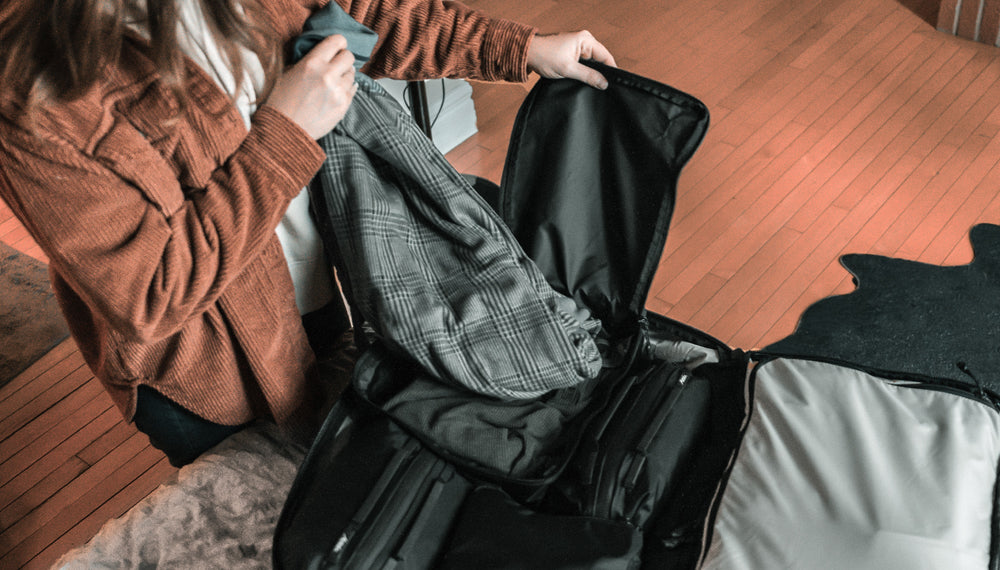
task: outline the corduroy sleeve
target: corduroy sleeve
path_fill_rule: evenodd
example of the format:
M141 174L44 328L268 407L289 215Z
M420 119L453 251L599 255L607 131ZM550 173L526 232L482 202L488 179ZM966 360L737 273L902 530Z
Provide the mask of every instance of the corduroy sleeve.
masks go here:
M23 222L65 280L90 308L118 331L138 341L151 342L168 337L215 302L229 284L263 249L289 204L318 169L325 156L319 146L285 116L265 105L253 116L253 125L242 143L201 188L181 187L173 170L128 122L117 123L92 152L83 152L51 133L43 140L5 122L0 124L0 193Z
M521 82L527 79L527 47L536 29L508 20L491 18L459 2L436 0L337 0L351 16L377 33L379 40L371 59L363 70L373 76L386 76L401 79L418 79L442 77L457 77L495 81Z

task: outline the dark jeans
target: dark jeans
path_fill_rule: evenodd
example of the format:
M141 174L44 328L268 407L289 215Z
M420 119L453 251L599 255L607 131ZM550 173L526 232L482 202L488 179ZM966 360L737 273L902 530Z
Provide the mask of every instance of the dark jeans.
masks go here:
M190 463L200 455L226 438L250 425L229 426L214 423L200 417L147 386L139 386L134 421L137 428L148 436L152 446L164 452L172 465L179 467ZM349 327L349 322L338 301L303 317L303 322L310 344L319 357L325 356L335 339Z
M214 423L204 419L189 411L153 389L146 386L139 386L134 422L137 428L148 436L152 446L164 452L171 464L177 468L190 463L200 455L226 438L244 428L246 424L238 426L228 426Z

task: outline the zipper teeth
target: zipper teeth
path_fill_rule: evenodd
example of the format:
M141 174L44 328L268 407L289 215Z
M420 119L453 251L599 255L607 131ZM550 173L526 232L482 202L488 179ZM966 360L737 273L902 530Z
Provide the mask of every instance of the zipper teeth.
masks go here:
M331 549L327 557L327 565L331 566L355 546L358 540L364 539L364 535L358 536L358 530L371 520L377 519L393 489L397 488L396 484L402 475L406 473L419 452L419 444L414 440L409 440L394 456L386 467L384 472L369 492L367 498L359 507Z
M392 541L402 538L400 529L410 517L412 512L419 509L421 502L414 500L420 493L416 492L432 484L442 469L429 454L416 455L405 469L394 478L395 484L379 502L381 508L370 514L367 524L367 530L354 540L354 550L369 554L358 560L351 559L345 566L345 570L353 569L366 570L379 567L378 562L381 556L392 556L396 551L394 543L380 544L379 537L385 537ZM367 543L376 541L373 548ZM400 508L393 508L396 503Z
M456 477L453 468L444 464L434 466L432 477L429 477L430 485L425 497L420 501L420 505L408 528L406 536L400 537L402 541L395 545L393 557L399 559L415 548L415 544L421 539L423 530L430 526L431 521L437 514L435 508L445 494L449 481Z
M914 373L901 372L879 369L864 365L849 362L839 358L810 356L770 352L762 350L746 352L749 359L761 363L776 359L800 360L830 364L863 372L891 385L942 392L970 399L1000 412L1000 403L994 399L990 392L972 387L965 383L948 378L940 378ZM965 363L958 363L960 370L971 377L975 381L975 377L963 367Z
M604 516L610 513L610 507L615 497L614 493L606 493L603 487L607 470L602 467L607 464L606 441L602 446L602 441L614 420L620 420L622 416L620 410L628 403L630 413L640 400L641 394L634 394L633 391L643 392L647 385L635 375L630 375L626 384L616 395L615 404L612 408L613 412L609 413L594 438L594 446L592 460L589 466L590 470L587 477L589 481L588 488L592 510L591 514L598 516ZM628 456L627 451L622 457L623 462ZM627 402L630 394L633 398L631 402ZM623 414L627 418L632 414Z
M683 391L684 381L686 378L686 374L682 370L680 374L668 380L669 390L665 396L664 403L660 406L652 424L652 429L649 429L636 447L636 452L645 452L651 444L656 435L667 420L680 397Z
M943 385L930 382L915 380L900 380L886 379L885 382L891 385L907 388L945 393L956 396L965 398L989 407L999 412L998 404L984 394L982 395L978 394L973 391L954 386Z
M668 389L666 394L659 400L661 402L650 426L632 453L629 467L625 472L624 480L616 492L621 494L625 498L631 493L640 472L647 460L647 451L668 420L682 395L686 384L687 373L680 369L680 373L669 378L667 382ZM632 521L636 518L635 508L625 515L628 521Z

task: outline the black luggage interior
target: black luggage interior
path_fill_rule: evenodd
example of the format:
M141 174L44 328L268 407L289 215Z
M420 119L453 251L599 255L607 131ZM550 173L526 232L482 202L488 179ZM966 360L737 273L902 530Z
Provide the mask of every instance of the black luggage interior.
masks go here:
M710 113L700 101L665 85L595 63L612 85L602 92L568 80L540 80L521 107L515 123L499 193L499 214L554 288L590 309L604 324L599 340L606 365L597 379L529 401L499 401L439 384L405 359L374 342L357 363L353 386L331 413L303 463L277 527L273 553L276 568L633 568L688 569L697 567L712 503L740 442L748 404L745 392L750 356L698 330L645 309L646 298L666 240L680 173L707 132ZM664 357L669 347L691 348L698 357L689 360ZM419 481L403 483L398 475L418 461Z

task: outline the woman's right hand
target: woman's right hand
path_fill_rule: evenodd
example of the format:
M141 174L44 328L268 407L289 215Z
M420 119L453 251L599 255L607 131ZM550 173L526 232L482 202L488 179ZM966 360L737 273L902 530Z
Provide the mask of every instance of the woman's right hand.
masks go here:
M334 35L324 39L306 54L301 60L291 67L278 79L265 103L283 113L315 139L319 139L333 129L345 115L357 90L354 67L354 56L347 48L347 41L342 35Z

